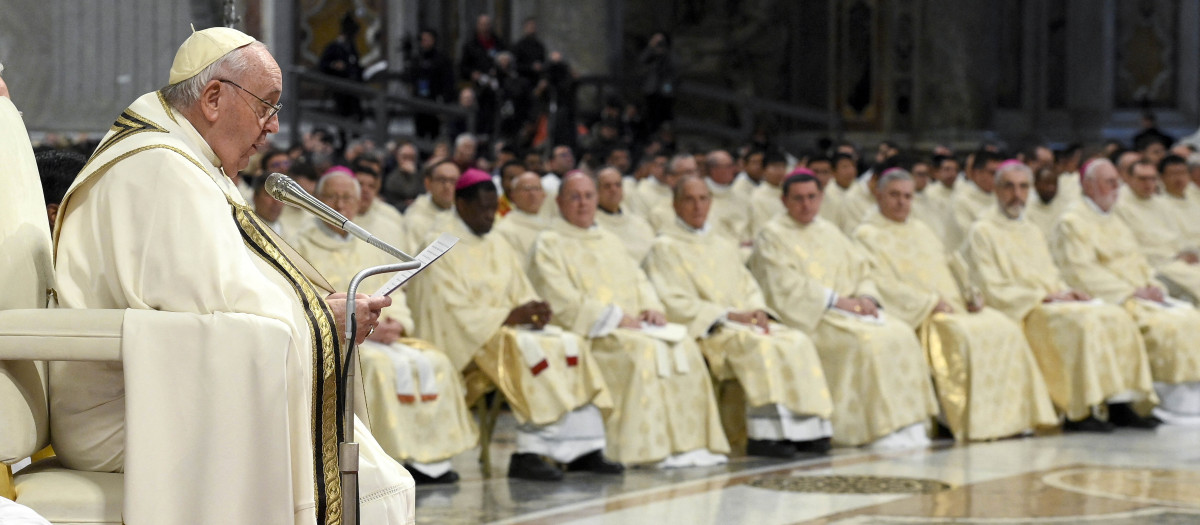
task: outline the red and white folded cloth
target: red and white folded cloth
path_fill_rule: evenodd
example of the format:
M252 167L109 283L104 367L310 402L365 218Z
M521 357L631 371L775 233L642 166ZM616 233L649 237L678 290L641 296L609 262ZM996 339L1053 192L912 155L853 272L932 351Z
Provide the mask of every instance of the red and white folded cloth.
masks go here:
M388 345L379 345L386 349L385 353L391 361L395 371L395 386L398 400L402 403L413 403L417 401L419 391L419 399L423 402L428 402L436 400L439 394L433 363L419 350L398 342Z

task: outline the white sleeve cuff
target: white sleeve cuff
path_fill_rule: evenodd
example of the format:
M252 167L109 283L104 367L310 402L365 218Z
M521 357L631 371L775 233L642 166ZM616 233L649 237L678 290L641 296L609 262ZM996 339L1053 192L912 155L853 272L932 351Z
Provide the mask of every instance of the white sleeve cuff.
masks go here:
M825 303L825 309L829 309L835 307L840 297L831 289L826 289L825 294L826 294Z
M624 316L623 310L618 305L609 305L604 310L589 331L588 336L590 338L602 337L608 335L618 327Z

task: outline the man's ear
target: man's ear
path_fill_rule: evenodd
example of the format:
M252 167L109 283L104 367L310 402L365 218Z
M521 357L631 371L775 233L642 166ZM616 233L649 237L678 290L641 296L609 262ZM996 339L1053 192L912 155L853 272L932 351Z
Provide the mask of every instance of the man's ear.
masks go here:
M201 92L198 102L201 112L206 120L210 122L215 122L219 116L220 110L219 103L221 88L221 81L214 79L205 84Z

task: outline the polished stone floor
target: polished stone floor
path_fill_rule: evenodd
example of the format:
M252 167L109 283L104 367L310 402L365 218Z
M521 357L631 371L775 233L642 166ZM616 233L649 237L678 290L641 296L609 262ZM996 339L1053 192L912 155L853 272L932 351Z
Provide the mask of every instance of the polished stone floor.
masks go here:
M1083 523L1101 525L1164 524L1200 524L1200 428L1162 427L1154 431L1120 430L1112 434L1059 434L963 445L938 440L928 449L880 454L860 449L835 449L830 456L786 461L735 457L725 466L675 470L633 469L620 476L600 476L571 472L561 484L508 480L505 475L514 437L512 418L502 415L492 449L493 478L484 480L475 453L462 454L453 461L463 479L454 486L418 487L418 524L524 523L696 525L736 523L759 524L874 525L974 523L999 524Z

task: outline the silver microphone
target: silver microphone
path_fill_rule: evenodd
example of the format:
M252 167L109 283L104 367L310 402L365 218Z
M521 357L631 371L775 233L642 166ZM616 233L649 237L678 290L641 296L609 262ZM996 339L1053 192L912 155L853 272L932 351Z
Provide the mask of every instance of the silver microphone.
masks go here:
M280 173L271 173L267 178L264 185L268 194L282 202L299 208L313 214L323 221L331 225L349 233L360 239L405 262L410 262L415 259L402 251L386 243L352 222L344 216L310 194L288 176Z

